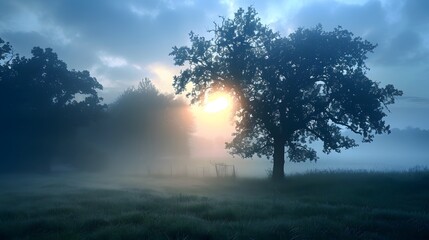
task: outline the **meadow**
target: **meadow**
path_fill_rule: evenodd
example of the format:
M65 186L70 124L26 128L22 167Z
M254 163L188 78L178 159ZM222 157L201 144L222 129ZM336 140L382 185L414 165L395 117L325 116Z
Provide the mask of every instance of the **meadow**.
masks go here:
M315 172L288 176L283 182L275 182L265 179L218 179L214 178L127 176L123 175L89 174L10 175L0 176L0 239L429 239L429 170L416 170L403 172L336 171Z

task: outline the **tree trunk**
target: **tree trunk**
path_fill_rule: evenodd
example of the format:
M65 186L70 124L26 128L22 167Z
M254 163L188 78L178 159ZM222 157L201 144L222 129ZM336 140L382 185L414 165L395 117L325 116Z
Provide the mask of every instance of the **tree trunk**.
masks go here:
M279 139L275 138L274 141L274 148L273 165L273 169L272 176L273 180L280 180L284 179L284 165L285 161L284 146L284 142Z

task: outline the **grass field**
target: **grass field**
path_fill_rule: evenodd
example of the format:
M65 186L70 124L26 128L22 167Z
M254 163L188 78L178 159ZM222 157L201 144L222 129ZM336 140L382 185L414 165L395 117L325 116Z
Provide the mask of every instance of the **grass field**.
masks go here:
M429 239L429 171L417 171L397 173L351 172L337 172L320 172L289 176L281 183L274 183L268 180L258 179L246 179L228 180L205 178L181 178L130 176L113 176L97 174L54 174L46 176L26 175L0 176L0 239Z

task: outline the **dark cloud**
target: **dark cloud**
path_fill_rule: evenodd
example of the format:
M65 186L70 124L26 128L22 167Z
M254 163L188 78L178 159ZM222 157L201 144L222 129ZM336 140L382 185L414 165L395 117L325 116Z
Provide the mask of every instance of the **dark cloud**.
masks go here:
M398 33L392 37L390 41L382 48L384 50L382 55L378 59L381 63L388 64L396 64L405 65L412 64L410 65L425 63L429 62L429 48L424 45L423 38L420 34L410 29L404 29L403 31Z
M97 0L91 1L78 0L74 1L33 1L30 8L37 14L42 24L50 24L58 26L71 41L83 43L76 46L83 45L89 45L90 49L82 49L96 52L106 50L115 55L124 55L135 61L149 62L158 58L166 59L173 45L184 42L189 27L205 21L205 13L196 6L188 5L169 5L162 1L107 1ZM148 15L143 14L148 11Z
M0 1L0 21L2 21L2 22L9 18L15 12L15 8L13 2L14 1Z
M391 6L383 6L381 2L376 0L370 0L363 4L346 4L335 1L321 1L306 6L301 9L292 20L295 27L299 26L310 27L320 23L327 29L331 29L339 25L351 31L356 35L378 45L371 59L375 64L390 65L396 65L400 64L404 65L425 64L429 59L429 48L423 40L425 34L429 34L427 29L423 32L415 30L416 26L427 25L429 22L429 13L428 1L405 1L402 7L398 4ZM399 11L399 14L395 13L392 9Z
M429 98L425 97L409 96L403 96L398 99L401 100L402 100L414 103L428 104L429 106Z
M404 16L404 17L408 22L410 26L419 28L420 27L427 27L429 24L429 1L423 0L409 0L404 2L403 12Z
M6 31L8 32L3 32L0 36L2 38L10 42L13 48L14 52L20 53L20 55L26 56L30 56L31 54L31 49L35 46L40 46L44 48L48 47L51 43L43 35L39 33L34 31L30 32L18 32Z
M428 5L427 1L405 1L400 9L399 20L389 22L389 7L383 6L380 1L370 0L363 4L347 4L332 0L311 2L299 9L296 13L283 16L279 15L285 5L285 1L253 1L249 0L231 1L229 5L213 1L145 1L127 0L123 1L103 0L79 0L73 1L36 0L32 1L1 1L0 6L1 18L4 23L18 13L27 11L35 15L40 26L52 29L39 30L45 32L41 36L47 38L44 42L39 39L38 43L30 42L26 45L35 45L41 43L51 43L54 48L68 44L67 48L74 48L74 52L91 52L95 55L102 50L117 56L124 56L133 61L137 61L144 64L154 61L167 61L172 46L185 44L187 40L187 33L192 30L203 33L212 26L212 21L218 21L217 15L226 15L230 7L246 7L250 5L254 5L264 18L269 19L274 15L279 19L272 25L277 29L284 32L289 28L295 28L299 26L310 27L320 23L328 30L339 25L379 45L374 58L382 64L415 64L415 62L426 60L427 47L422 39L422 33L414 31L412 27L425 25L429 22L427 13ZM21 42L34 40L30 38L17 39L16 35L14 39ZM55 35L64 41L54 42ZM53 30L58 31L51 35L45 33ZM395 4L396 9L401 4ZM14 28L9 26L9 31Z
M83 6L80 6L73 1L71 5L76 5L75 10L78 14L69 16L62 14L69 11L70 6L62 6L56 17L64 26L70 26L70 28L78 29L80 35L88 41L92 42L94 46L105 49L109 49L112 54L125 55L135 61L140 61L147 62L167 59L172 46L179 44L184 44L187 40L187 33L193 29L200 31L204 29L203 23L207 21L206 14L201 5L173 5L164 3L161 1L150 1L146 2L136 1L121 1L121 5L118 6L118 1L101 1L99 5L94 3L86 5L88 1L81 1ZM133 12L131 8L136 8L141 14ZM149 15L145 15L146 10ZM149 13L153 12L153 16Z
M313 27L320 23L327 29L333 29L334 27L341 26L346 29L349 29L357 35L362 36L371 41L376 43L380 41L385 30L386 22L386 13L382 7L380 2L376 1L369 1L365 4L361 5L355 5L345 4L334 1L328 1L322 2L320 1L302 8L292 20L295 26L293 27Z

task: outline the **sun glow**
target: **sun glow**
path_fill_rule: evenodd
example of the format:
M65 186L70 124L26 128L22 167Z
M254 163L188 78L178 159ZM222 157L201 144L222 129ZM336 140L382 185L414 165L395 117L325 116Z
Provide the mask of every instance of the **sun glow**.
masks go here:
M191 106L192 111L195 118L195 131L193 134L198 140L199 146L204 143L209 144L205 147L202 147L203 151L197 150L193 153L197 153L198 151L205 156L212 155L212 157L219 156L225 157L226 152L224 148L224 143L230 141L231 141L231 135L234 131L234 127L232 119L232 113L234 105L233 98L228 94L224 92L213 92L206 95L203 101L199 104L195 104ZM209 151L208 148L212 149L212 152Z
M224 96L220 96L214 100L210 101L205 105L204 110L206 112L211 113L215 113L221 111L225 109L229 106L229 102L227 98Z

